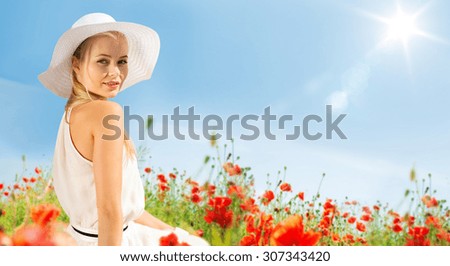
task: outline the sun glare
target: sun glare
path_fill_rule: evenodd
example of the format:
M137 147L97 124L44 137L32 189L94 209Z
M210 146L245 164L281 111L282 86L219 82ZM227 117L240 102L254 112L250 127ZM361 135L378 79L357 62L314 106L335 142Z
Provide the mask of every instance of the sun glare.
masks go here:
M394 18L389 19L388 18L386 22L388 26L387 37L387 41L392 41L399 40L403 42L407 42L410 37L418 32L418 30L415 24L415 17L411 15L404 14L403 12L399 12Z
M445 42L438 37L430 34L422 30L418 25L418 18L422 16L423 12L429 7L429 3L421 6L413 12L404 10L397 1L397 12L392 15L392 17L388 17L382 16L362 10L357 10L368 17L376 20L384 24L385 30L383 38L376 46L376 50L385 49L391 47L397 47L399 43L402 46L409 69L410 67L410 43L414 37L423 37L437 41Z

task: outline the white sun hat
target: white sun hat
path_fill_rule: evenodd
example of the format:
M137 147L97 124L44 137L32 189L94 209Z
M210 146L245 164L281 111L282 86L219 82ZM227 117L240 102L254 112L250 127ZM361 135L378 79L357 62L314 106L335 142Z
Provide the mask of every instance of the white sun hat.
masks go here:
M39 75L38 78L43 85L57 95L66 98L70 97L72 90L72 56L77 47L87 38L96 34L108 31L118 31L122 33L126 36L128 43L128 75L123 84L120 91L121 91L141 81L150 79L158 58L160 46L160 41L157 33L151 28L138 24L127 22L116 22L114 18L109 15L102 13L92 13L83 16L74 23L71 28L60 37L55 47L50 64L47 70Z

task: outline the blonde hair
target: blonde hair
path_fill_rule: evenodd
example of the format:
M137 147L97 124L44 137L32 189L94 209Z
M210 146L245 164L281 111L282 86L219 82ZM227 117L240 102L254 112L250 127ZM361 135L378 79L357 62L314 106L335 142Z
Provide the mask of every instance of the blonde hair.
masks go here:
M68 124L68 116L67 118L69 108L75 107L82 104L95 100L106 100L106 97L96 94L92 92L88 92L84 85L79 82L74 71L72 71L72 84L73 82L72 92L65 106L65 120ZM123 33L116 31L108 31L91 36L83 41L77 48L73 54L73 55L77 60L82 61L86 55L88 48L92 45L92 41L95 37L104 36L108 36L115 39L123 38L127 39ZM137 154L133 144L125 130L124 135L124 141L126 148L128 158Z

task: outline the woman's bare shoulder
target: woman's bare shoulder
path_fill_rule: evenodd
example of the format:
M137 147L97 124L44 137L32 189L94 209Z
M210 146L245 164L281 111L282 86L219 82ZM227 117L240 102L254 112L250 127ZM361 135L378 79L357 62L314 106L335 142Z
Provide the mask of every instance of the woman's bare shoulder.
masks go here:
M101 126L109 116L111 121L116 121L123 120L123 109L121 105L117 103L112 101L100 100L94 100L81 106L76 110L78 114L82 119L89 123L84 124L92 130L97 130L102 128Z
M78 113L82 113L84 117L96 118L100 118L103 116L111 114L114 115L118 115L122 116L123 114L123 109L121 105L117 103L112 101L100 100L95 100L84 104L79 108Z

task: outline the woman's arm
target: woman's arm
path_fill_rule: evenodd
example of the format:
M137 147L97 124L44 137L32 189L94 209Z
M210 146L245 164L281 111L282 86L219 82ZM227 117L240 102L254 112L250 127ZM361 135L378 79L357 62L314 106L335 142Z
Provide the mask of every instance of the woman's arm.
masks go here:
M122 107L118 103L107 101L96 101L92 107L93 123L91 128L94 141L93 154L93 167L96 193L98 216L98 245L121 245L122 240L123 218L121 204L122 178L122 163L124 139L123 134L124 130L123 113ZM113 118L103 121L106 116Z
M154 228L162 230L175 230L175 227L173 227L167 224L155 217L151 215L151 214L144 210L144 211L141 216L137 219L134 221L137 223L148 226Z

